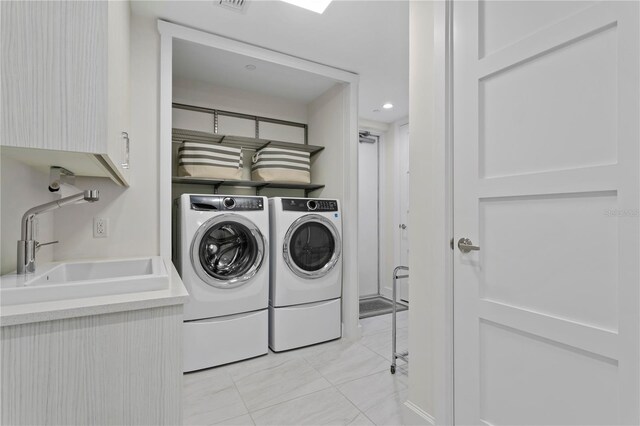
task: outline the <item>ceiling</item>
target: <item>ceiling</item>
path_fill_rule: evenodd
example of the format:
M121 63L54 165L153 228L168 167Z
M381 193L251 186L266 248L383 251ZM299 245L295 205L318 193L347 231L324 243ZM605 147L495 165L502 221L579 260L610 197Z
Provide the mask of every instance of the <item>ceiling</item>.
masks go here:
M199 44L180 40L174 41L173 50L173 72L175 77L183 79L199 81L292 100L305 104L311 102L332 87L337 81L323 76L260 60ZM255 67L251 70L246 69L247 65Z
M388 123L408 116L409 92L408 88L409 66L409 1L401 0L384 1L372 0L349 1L343 0L334 0L322 15L317 14L280 1L262 0L249 0L243 12L232 10L219 6L217 0L207 1L132 1L131 7L134 14L163 19L180 24L305 59L360 74L359 95L359 114L361 118ZM262 78L256 72L268 64L259 64L253 61L256 66L254 78L258 84ZM314 81L310 90L319 90L327 81ZM382 110L382 103L391 102L395 107L390 110ZM192 73L196 79L197 70L181 70ZM183 54L189 54L189 46L184 46ZM240 61L234 64L238 67L243 58L231 58Z

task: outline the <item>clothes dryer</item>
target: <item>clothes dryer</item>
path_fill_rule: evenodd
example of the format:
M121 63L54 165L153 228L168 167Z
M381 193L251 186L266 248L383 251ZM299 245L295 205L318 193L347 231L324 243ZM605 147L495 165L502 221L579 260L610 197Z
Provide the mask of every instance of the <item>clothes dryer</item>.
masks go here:
M287 198L274 197L269 200L271 225L270 230L271 248L269 324L269 346L275 352L309 345L341 337L342 252L342 228L339 201L334 199Z

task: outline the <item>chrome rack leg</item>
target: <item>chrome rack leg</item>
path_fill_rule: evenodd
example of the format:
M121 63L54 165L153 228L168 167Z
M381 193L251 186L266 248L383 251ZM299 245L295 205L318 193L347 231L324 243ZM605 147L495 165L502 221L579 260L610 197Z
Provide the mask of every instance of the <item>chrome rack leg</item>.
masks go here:
M397 280L397 272L398 268L394 269L392 284L392 361L390 369L391 374L395 374L396 368L396 337L397 339L396 320L397 311L396 300L397 292L396 288Z
M397 301L397 278L408 278L409 274L402 275L398 275L399 270L409 271L409 268L405 266L399 266L394 269L393 273L392 284L392 361L390 369L391 374L395 374L396 368L397 359L399 355L397 351Z

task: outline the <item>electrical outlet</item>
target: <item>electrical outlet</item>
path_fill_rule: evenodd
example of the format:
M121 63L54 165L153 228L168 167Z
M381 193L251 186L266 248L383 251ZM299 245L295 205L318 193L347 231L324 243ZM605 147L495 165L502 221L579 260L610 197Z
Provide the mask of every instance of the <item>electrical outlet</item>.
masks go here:
M93 238L103 238L108 237L109 226L109 219L105 218L95 217L93 223Z

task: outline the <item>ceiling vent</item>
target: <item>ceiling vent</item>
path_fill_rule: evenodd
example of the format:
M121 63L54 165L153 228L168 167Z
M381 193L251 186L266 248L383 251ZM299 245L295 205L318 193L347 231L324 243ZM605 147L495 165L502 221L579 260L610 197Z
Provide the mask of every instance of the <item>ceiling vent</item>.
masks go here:
M246 7L246 4L249 2L246 0L218 0L219 5L228 9L234 10L238 12L243 12Z

